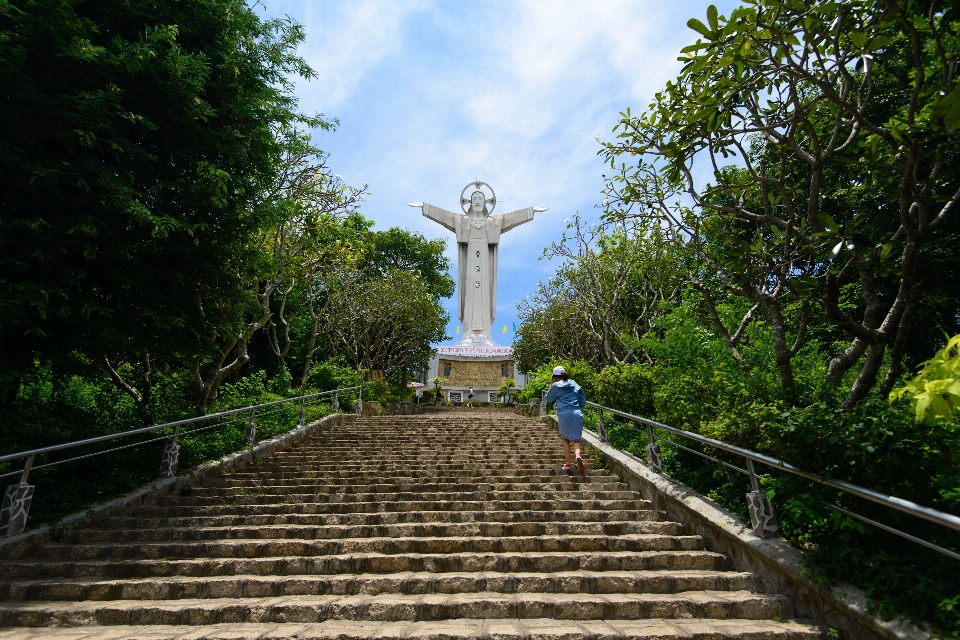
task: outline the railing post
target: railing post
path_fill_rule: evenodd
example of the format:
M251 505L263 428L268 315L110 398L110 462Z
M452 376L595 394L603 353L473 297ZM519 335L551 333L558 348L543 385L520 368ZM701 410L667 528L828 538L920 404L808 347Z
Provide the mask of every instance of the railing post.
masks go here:
M362 386L358 393L358 397L356 403L356 413L358 417L362 415L363 404L362 397Z
M249 422L245 429L245 436L248 446L254 446L256 443L256 426L254 421L256 408L251 409Z
M599 410L598 434L601 442L606 443L608 442L608 437L606 425L604 419L604 414L602 409Z
M164 447L160 465L159 478L168 478L173 477L176 473L180 448L177 442L180 428L178 424L174 431L172 442Z
M658 472L662 472L663 470L661 451L658 444L656 443L652 428L650 425L646 425L648 437L648 444L646 448L646 453L648 464Z
M333 413L338 413L340 408L339 405L338 394L335 393L335 395L331 405L331 409Z
M34 493L35 486L27 483L34 460L34 456L32 455L27 458L19 484L7 486L0 509L0 535L7 537L15 535L23 531L28 517L30 507Z
M545 392L542 392L539 413L539 417L543 418L547 416L547 412L545 398Z
M297 419L297 429L302 429L305 425L305 415L306 417L305 408L305 397L301 402L301 406L298 412Z
M761 491L756 474L753 459L745 458L751 483L752 491L746 494L751 521L753 531L761 538L770 538L779 536L778 525L774 509L765 492Z

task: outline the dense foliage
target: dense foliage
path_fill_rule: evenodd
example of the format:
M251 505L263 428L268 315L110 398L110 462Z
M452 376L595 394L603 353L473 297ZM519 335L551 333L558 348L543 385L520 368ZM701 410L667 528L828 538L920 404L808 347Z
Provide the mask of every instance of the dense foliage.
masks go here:
M956 202L960 199L960 87L953 72L960 48L960 7L927 2L804 2L749 0L727 17L710 6L706 22L690 20L700 39L683 51L684 68L640 115L624 111L601 153L610 163L601 224L591 227L574 218L563 241L544 252L564 262L519 310L523 321L514 346L532 377L518 397L539 397L554 363L564 363L592 400L783 459L808 471L851 482L951 513L960 513L960 422L955 411L957 343L942 348L947 336L960 333ZM828 503L960 551L960 536L941 527L769 470L763 480L788 540L808 550L809 572L824 580L848 579L867 590L873 608L886 616L902 613L948 637L960 637L960 572L954 561L827 507ZM663 442L665 471L746 517L746 476ZM647 433L614 422L610 441L643 457ZM905 380L922 363L921 377Z
M443 339L447 317L439 302L453 290L443 243L397 228L379 231L357 211L368 187L350 187L329 167L329 156L312 143L309 130L333 130L337 120L302 114L292 93L294 79L315 75L297 53L304 29L290 19L264 21L242 0L163 0L133 3L120 0L0 0L0 316L0 451L6 453L228 409L307 392L363 384L366 399L400 400L406 397L405 377L427 365L431 343ZM33 473L37 486L31 526L155 477L162 441ZM243 447L242 423L181 438L181 467ZM294 408L263 417L261 435L294 425ZM368 382L370 369L384 376Z

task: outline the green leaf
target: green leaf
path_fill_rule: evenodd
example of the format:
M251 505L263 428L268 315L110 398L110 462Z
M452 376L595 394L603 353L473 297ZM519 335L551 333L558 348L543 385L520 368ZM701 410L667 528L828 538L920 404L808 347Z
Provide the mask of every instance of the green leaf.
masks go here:
M704 48L706 48L710 45L699 40L695 44L689 45L681 49L681 53L687 54L688 53L692 53Z
M707 17L712 31L718 30L718 11L715 5L711 4L707 10Z
M690 18L687 23L688 28L694 30L711 40L713 40L712 33L702 22L695 18Z
M937 395L932 396L932 406L936 415L949 420L952 416L952 408L950 405L942 395L937 394Z
M828 229L833 233L837 233L840 229L839 225L836 222L829 214L825 212L821 212L817 217L820 222Z
M856 32L852 33L847 34L851 41L858 49L862 49L866 43L867 39L867 34L860 32Z

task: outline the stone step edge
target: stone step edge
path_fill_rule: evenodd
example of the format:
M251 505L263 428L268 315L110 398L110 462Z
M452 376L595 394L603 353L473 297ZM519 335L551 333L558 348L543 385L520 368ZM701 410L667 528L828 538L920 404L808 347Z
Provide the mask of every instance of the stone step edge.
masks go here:
M313 639L320 640L494 640L546 640L552 638L576 638L584 640L715 640L719 638L734 640L814 640L828 637L825 629L805 620L766 621L737 619L715 620L691 620L654 618L642 620L578 621L536 618L524 619L455 619L423 623L409 622L329 621L321 623L242 623L210 625L205 627L153 625L135 626L44 628L0 628L0 637L12 640L37 640L43 638L54 640L143 640L210 640L228 638L235 640Z
M297 531L301 530L328 533L341 533L345 534L320 537L302 538L308 540L379 537L386 538L413 537L413 534L401 535L356 535L356 529L377 528L396 530L405 528L428 527L435 529L430 537L446 538L472 534L448 533L447 529L451 530L473 526L500 526L505 528L513 526L547 525L551 524L568 527L573 529L594 527L611 528L621 527L625 529L635 526L641 529L645 527L682 530L682 524L668 521L619 521L545 522L531 521L519 523L498 523L476 522L460 523L448 522L426 523L409 523L321 525L291 524L200 526L190 529L207 534L211 537L171 537L170 540L194 541L228 539L243 540L276 539L268 537L220 537L216 535L242 529L255 530L259 532L281 531L286 530ZM109 541L121 543L168 541L160 537L172 532L180 532L184 527L142 527L136 530L139 535L133 538ZM115 528L103 528L90 530L104 537L117 538L127 533L129 529ZM533 535L600 535L618 537L627 533L601 533L594 534L581 533L539 534ZM531 534L507 532L500 532L497 537L514 537ZM104 540L78 541L70 544L104 544ZM683 532L674 534L649 531L647 535L687 535ZM642 530L628 533L644 533ZM492 534L482 534L487 538Z
M517 543L533 540L545 542L556 542L567 541L571 542L592 541L600 538L638 542L648 542L668 540L683 542L696 542L704 540L701 536L697 535L650 533L626 533L621 535L601 534L543 534L508 536L475 536L471 535L437 536L426 535L323 538L237 538L198 540L131 541L67 543L51 543L42 547L47 550L101 547L121 548L134 547L139 549L175 545L190 546L213 545L225 545L229 546L309 543L326 544L346 543L361 540L364 545L410 543L428 544L441 541L448 542L492 543L496 541L507 539Z
M484 612L495 612L503 617L536 618L544 615L576 618L584 620L637 619L654 617L713 619L729 617L758 620L771 620L791 616L793 607L790 599L784 596L743 591L703 591L678 594L626 594L530 593L506 594L491 592L460 594L289 596L238 599L232 598L189 599L171 601L131 600L65 602L47 601L0 602L0 619L15 626L80 626L94 624L130 624L172 624L171 620L185 621L184 616L190 618L190 624L209 624L219 622L322 622L327 620L418 621L458 618L485 618Z
M618 593L678 594L707 588L716 591L749 591L762 594L764 586L753 574L733 571L685 570L591 571L581 570L550 573L454 572L437 574L432 572L400 572L396 574L345 574L335 575L295 574L280 576L245 574L222 576L159 576L148 578L110 578L25 579L0 582L0 593L6 602L74 601L149 600L171 601L185 599L280 597L308 595L363 595L387 597L398 594L467 594L485 592L510 594L521 593L583 593L600 595ZM307 585L322 587L328 591L311 591ZM590 588L584 591L584 581L588 581ZM227 588L236 592L228 595Z

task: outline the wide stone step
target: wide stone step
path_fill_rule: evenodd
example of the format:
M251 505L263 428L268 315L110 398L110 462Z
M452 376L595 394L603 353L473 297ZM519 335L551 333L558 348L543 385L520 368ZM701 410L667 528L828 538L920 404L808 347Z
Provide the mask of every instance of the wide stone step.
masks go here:
M561 470L562 465L558 462L553 469L526 470L522 472L502 469L492 474L489 469L474 471L464 471L440 474L426 474L408 469L395 470L389 473L379 472L341 472L313 469L295 469L284 471L254 471L252 465L229 473L224 473L221 477L204 479L202 486L214 486L221 480L247 481L262 484L278 480L283 483L303 480L326 479L360 484L365 483L377 484L390 481L413 482L420 480L425 484L448 482L489 482L493 480L514 483L552 483L559 482L569 486L581 486L585 484L609 482L615 478L602 471L590 470L585 474L564 474Z
M438 537L324 539L220 540L213 541L118 544L45 544L36 549L36 559L40 561L67 560L78 561L177 558L247 558L297 555L304 556L375 553L386 554L427 554L624 551L674 551L703 549L702 537L652 534L626 534L621 536L594 536Z
M101 561L11 561L4 564L4 577L8 579L65 577L140 578L151 576L219 576L244 574L263 575L290 575L311 574L320 575L409 572L434 572L438 573L492 571L501 573L578 571L727 570L728 561L725 555L707 551L671 551L605 552L513 552L509 553L387 554L376 553L323 556L280 556L261 558L215 558Z
M64 603L46 602L0 602L0 626L153 625L200 625L243 622L248 623L289 622L312 623L329 620L424 621L464 618L538 618L576 620L604 620L655 618L678 619L693 618L770 620L790 616L792 610L789 601L780 596L740 591L703 591L672 594L494 593L490 592L416 595L295 596L256 598L183 599L174 601L118 600Z
M307 464L293 462L268 466L259 466L249 465L234 474L243 475L254 474L271 475L275 473L336 473L345 478L375 474L373 477L395 476L400 477L458 477L455 474L486 478L501 478L522 475L544 474L554 465L557 472L550 475L560 475L561 461L557 459L513 467L508 470L499 469L496 462L446 463L442 462L434 463L423 461L407 464L399 464L391 462L360 462L356 464L348 463L339 465L321 462ZM588 468L587 475L604 475L599 471Z
M757 590L754 574L739 572L679 571L585 571L542 573L455 572L444 574L405 572L395 574L262 576L246 575L219 577L165 577L145 579L115 580L22 581L0 583L0 600L170 600L188 598L219 598L276 597L296 595L348 595L468 593L483 592L510 593L672 593L707 590Z
M122 626L104 627L28 628L0 630L0 637L12 640L35 640L41 638L60 640L273 640L296 638L300 640L371 640L375 639L408 640L522 640L557 638L592 640L810 640L827 637L824 629L802 621L773 621L734 619L716 620L659 618L636 620L502 619L454 619L422 623L331 620L320 623L244 623L211 625L201 628L178 625Z
M636 493L629 491L600 491L586 490L564 491L467 491L448 492L430 491L394 491L349 493L343 492L330 493L300 492L295 489L288 492L277 492L272 486L259 489L243 489L215 496L192 495L162 498L160 506L193 506L222 505L231 502L247 505L269 504L274 505L288 503L341 504L430 501L434 502L439 500L450 503L479 502L564 501L629 501L636 498Z
M301 514L288 512L279 514L247 514L241 510L237 513L212 516L121 516L108 518L103 524L104 529L149 529L163 527L215 527L238 526L294 525L362 525L487 522L506 523L583 522L612 522L624 520L633 520L641 522L652 522L666 519L666 512L645 509L639 510L585 510L574 511L434 511L327 514Z
M616 522L592 522L446 523L371 525L276 525L256 526L139 528L109 529L82 529L75 534L73 542L79 544L105 543L243 539L281 539L294 538L307 539L441 537L471 536L492 537L583 535L600 536L617 536L627 534L648 534L681 535L684 529L677 523L665 521L645 522L620 521Z
M610 477L597 477L594 482L577 484L559 481L538 483L479 481L467 481L458 479L440 478L434 480L407 478L382 478L368 479L364 482L332 482L330 478L315 477L311 478L270 479L268 486L262 480L231 478L204 479L203 485L192 488L183 495L210 496L226 495L230 492L244 489L267 490L279 493L286 490L312 491L318 493L352 493L396 491L449 492L480 491L539 491L543 492L578 491L616 491L629 490L629 486Z
M314 448L301 446L286 450L277 455L276 460L281 461L301 458L316 459L333 463L338 463L359 459L358 453L375 453L381 455L384 459L399 462L425 460L463 460L488 461L508 456L511 466L518 462L549 460L558 454L556 442L528 443L512 443L512 445L543 446L544 451L517 452L514 446L495 448L490 448L479 442L473 447L462 441L456 441L457 449L436 451L432 446L426 447L397 448L388 444L372 446L370 442L332 446L329 442Z
M375 501L348 503L286 503L260 504L251 497L238 496L226 504L212 504L204 506L176 506L148 505L139 508L138 513L145 515L191 516L195 515L274 514L303 513L355 513L425 511L562 511L599 510L603 511L648 509L652 506L649 501L640 499L624 500L520 500L514 501L500 500L494 501L470 500L447 501L443 500Z

